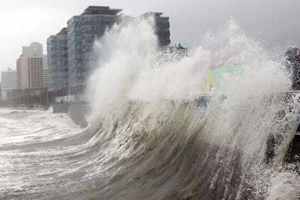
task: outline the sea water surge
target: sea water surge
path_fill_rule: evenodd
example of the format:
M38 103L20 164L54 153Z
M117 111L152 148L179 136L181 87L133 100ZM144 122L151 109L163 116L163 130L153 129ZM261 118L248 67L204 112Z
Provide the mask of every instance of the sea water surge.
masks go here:
M208 35L200 46L190 51L189 56L174 60L171 55L160 55L151 20L136 20L129 22L124 22L108 31L104 37L94 45L99 56L99 63L89 81L89 87L86 93L92 109L88 117L89 127L82 129L73 124L67 116L44 111L24 111L2 110L0 114L0 199L51 199L90 200L94 199L113 200L258 200L298 200L300 196L300 179L293 164L284 164L285 156L289 145L295 134L299 121L295 114L299 109L292 96L288 101L286 93L291 85L288 74L281 63L271 58L258 42L248 38L233 22L229 22L221 33ZM242 68L237 73L228 73L217 83L210 80L209 74L221 66L231 66ZM268 141L272 137L281 139L274 147L272 159L267 159ZM210 100L203 106L197 99L204 96Z

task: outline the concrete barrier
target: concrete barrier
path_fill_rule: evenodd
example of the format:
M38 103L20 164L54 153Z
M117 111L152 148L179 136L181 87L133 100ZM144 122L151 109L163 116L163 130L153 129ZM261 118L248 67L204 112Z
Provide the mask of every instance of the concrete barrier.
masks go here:
M53 113L66 113L69 115L73 122L84 128L88 126L88 123L86 119L86 116L88 112L88 104L79 102L77 103L57 103L52 105L53 111Z
M88 112L88 105L84 103L71 103L69 107L68 113L70 117L75 123L79 125L83 128L87 127L88 125L88 123L86 119L86 115Z
M51 105L53 110L53 113L68 113L70 105L71 104L65 103L59 103Z

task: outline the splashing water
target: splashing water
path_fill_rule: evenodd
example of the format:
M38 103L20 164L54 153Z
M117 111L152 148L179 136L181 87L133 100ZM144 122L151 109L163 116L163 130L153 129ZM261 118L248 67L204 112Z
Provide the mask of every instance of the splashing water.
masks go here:
M112 28L96 45L96 49L99 53L99 65L90 80L90 86L87 92L93 111L90 118L90 126L82 132L70 131L59 137L51 137L47 134L41 138L30 138L25 142L0 144L0 178L0 199L103 199L118 200L122 199L139 200L202 199L206 200L229 199L241 200L246 199L290 199L299 199L300 183L299 175L284 165L284 156L296 130L297 120L292 112L287 112L288 108L293 105L292 101L288 104L284 99L291 83L281 64L270 59L262 47L256 42L250 39L231 21L223 33L205 38L202 46L191 51L190 56L178 60L158 61L160 55L151 20L134 20L124 22ZM241 66L243 72L238 76L227 76L221 83L221 87L207 91L208 75L210 71L223 66ZM266 162L267 143L270 136L281 137L281 143L276 146L273 161ZM209 96L208 106L199 105L198 97ZM283 111L287 113L282 117L277 114ZM1 115L0 119L7 119L7 115ZM58 132L54 128L53 135Z

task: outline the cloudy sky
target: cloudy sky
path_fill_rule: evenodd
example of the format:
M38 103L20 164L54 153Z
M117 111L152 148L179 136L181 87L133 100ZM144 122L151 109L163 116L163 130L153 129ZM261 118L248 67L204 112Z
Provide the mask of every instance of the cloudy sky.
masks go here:
M124 14L137 15L147 11L160 11L165 13L165 15L170 16L172 40L174 42L181 42L189 46L194 46L199 44L204 33L218 31L231 16L235 20L248 35L257 39L268 47L279 47L284 48L288 45L300 45L300 0L150 0L103 0L99 1L85 0L10 0L1 2L0 15L0 22L1 26L0 37L0 70L6 70L8 67L15 68L15 61L21 52L21 47L35 41L42 42L44 45L48 36L56 32L65 25L67 21L71 16L79 14L89 5L107 5L116 8L122 8Z

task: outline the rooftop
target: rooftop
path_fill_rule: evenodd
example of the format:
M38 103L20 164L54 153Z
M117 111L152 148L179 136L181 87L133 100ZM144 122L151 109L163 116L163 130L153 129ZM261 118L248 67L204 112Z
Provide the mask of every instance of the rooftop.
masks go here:
M82 14L83 15L96 15L100 14L109 15L116 15L122 11L121 9L111 9L110 7L106 6L88 6L90 7L86 8Z
M152 16L152 15L156 17L159 17L164 14L161 12L147 12L142 15L144 16Z
M67 28L65 26L64 29L63 27L57 35L64 34L67 32Z

